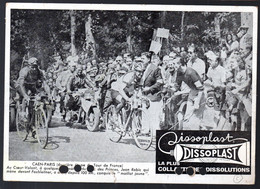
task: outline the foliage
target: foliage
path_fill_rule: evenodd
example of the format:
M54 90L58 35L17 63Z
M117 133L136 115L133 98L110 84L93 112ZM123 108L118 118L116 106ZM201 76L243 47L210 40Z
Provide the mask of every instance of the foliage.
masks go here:
M219 40L217 37L214 26L214 18L218 17L220 22L221 34L223 38L230 32L236 32L240 24L240 14L238 13L185 12L182 32L181 25L182 12L160 12L156 11L152 12L144 11L93 11L81 10L75 12L76 21L75 44L78 53L84 51L85 39L85 23L90 14L92 18L92 32L95 40L96 50L97 56L101 59L107 59L110 57L114 57L127 51L127 37L131 34L131 43L133 51L132 55L140 55L141 52L148 51L153 33L153 29L160 27L166 28L170 30L170 36L168 40L164 40L161 55L168 53L177 46L185 46L191 43L194 43L201 47L210 48L218 45ZM16 76L17 72L20 68L24 55L31 56L35 56L40 60L42 69L46 69L53 61L52 55L60 54L64 60L70 53L70 28L70 15L68 10L12 10L11 15L11 47L12 53L17 55L11 64L12 70ZM183 35L183 40L180 36Z

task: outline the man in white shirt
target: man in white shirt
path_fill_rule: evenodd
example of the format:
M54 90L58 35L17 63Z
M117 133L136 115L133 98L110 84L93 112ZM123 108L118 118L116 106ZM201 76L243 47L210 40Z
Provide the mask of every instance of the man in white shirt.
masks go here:
M190 45L192 46L189 46L188 50L188 54L189 60L187 64L187 67L193 68L199 75L203 81L205 78L205 62L199 58L198 58L197 54L198 50L194 45Z
M219 87L225 87L226 79L226 69L220 65L219 64L218 57L212 51L208 51L205 55L207 56L207 60L210 66L207 73L207 77L208 79L204 82L210 85L214 88Z
M204 54L207 56L207 60L210 66L208 70L207 77L208 79L204 82L205 88L207 92L205 93L207 96L206 106L203 113L203 119L201 123L201 127L204 129L208 130L209 129L215 129L220 130L224 129L222 128L225 123L226 118L224 118L224 116L225 110L223 109L224 101L225 103L225 98L227 75L226 69L219 64L219 57L214 53L211 50ZM214 121L216 116L218 116L219 124L218 123ZM212 99L216 99L213 102ZM215 111L218 109L220 111Z

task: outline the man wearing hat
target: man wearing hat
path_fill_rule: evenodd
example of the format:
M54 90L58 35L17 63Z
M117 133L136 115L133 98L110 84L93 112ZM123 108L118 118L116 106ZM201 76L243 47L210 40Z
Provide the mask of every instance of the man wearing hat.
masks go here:
M46 82L45 83L45 79L43 71L39 69L38 64L38 59L34 57L33 57L28 60L28 65L21 69L19 73L19 76L16 83L16 87L19 93L23 99L22 110L24 112L24 116L22 115L26 120L27 115L26 117L25 113L26 103L28 103L30 99L30 95L33 95L39 94L42 89L43 89L51 99L51 95L50 90ZM30 90L30 94L29 93Z

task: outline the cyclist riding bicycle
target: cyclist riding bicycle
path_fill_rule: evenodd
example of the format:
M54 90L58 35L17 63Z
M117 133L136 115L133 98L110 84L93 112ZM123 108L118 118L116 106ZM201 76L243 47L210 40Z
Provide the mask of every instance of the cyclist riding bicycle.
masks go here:
M27 104L30 100L30 96L41 95L48 93L47 94L50 99L51 97L50 90L48 85L47 85L45 81L44 72L38 68L38 59L34 57L33 57L28 60L28 65L21 69L19 73L19 76L16 83L16 88L21 98L22 102L22 111L21 115L26 122L27 120L26 109Z
M120 68L119 72L118 80L111 84L111 89L107 95L104 107L104 111L105 110L112 104L116 104L116 110L115 115L118 115L121 109L125 106L127 101L131 101L130 100L134 93L140 86L140 81L142 77L143 71L143 69L142 64L137 64L135 67L133 72L129 72L128 74L124 67ZM117 117L113 118L117 121Z

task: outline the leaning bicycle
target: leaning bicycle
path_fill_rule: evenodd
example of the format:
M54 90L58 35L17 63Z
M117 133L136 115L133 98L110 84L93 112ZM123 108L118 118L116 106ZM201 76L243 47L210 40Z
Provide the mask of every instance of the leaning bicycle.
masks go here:
M20 138L24 141L28 138L29 135L36 139L36 137L40 146L40 147L44 149L47 146L48 142L48 127L50 122L52 109L52 104L48 101L47 96L31 96L29 102L24 102L20 103L18 100L17 102L16 125L17 132ZM26 103L26 105L25 112L22 111L22 103ZM22 115L24 112L26 116Z
M147 150L151 146L153 139L153 129L151 128L151 124L144 122L145 113L145 109L149 108L149 100L144 97L138 97L140 98L135 98L129 103L116 115L116 110L114 105L111 105L108 109L105 116L106 131L109 138L112 142L119 142L124 136L128 135L133 137L137 146L142 149ZM117 119L114 118L117 117Z

